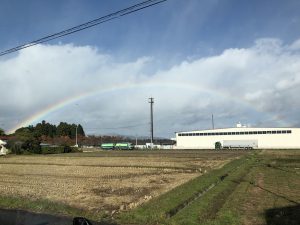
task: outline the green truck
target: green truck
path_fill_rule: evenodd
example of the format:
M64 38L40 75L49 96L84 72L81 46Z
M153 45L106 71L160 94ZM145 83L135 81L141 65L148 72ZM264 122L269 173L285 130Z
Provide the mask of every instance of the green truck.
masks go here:
M101 149L108 150L113 150L115 145L113 144L115 143L105 143L101 144Z
M101 149L106 150L114 150L112 149L119 150L130 150L134 149L134 147L131 143L127 142L124 142L120 143L115 143L117 144L111 143L105 143L101 144Z
M115 145L115 149L122 150L130 150L134 149L134 147L131 143L127 142L122 142L124 143L116 143Z

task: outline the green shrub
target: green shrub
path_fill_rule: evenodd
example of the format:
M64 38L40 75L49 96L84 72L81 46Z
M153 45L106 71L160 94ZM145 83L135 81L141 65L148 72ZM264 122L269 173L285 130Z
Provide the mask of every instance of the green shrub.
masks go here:
M22 143L20 142L8 142L8 149L10 149L13 154L15 154L19 155L24 153L24 149L22 149Z
M61 146L53 147L46 146L42 147L42 154L56 154L63 153L63 147Z
M68 153L72 152L72 148L69 146L64 146L63 149L63 153Z
M77 152L81 152L79 148L75 147L65 146L52 146L54 147L49 146L46 146L42 147L41 155L42 154L57 154L66 153Z

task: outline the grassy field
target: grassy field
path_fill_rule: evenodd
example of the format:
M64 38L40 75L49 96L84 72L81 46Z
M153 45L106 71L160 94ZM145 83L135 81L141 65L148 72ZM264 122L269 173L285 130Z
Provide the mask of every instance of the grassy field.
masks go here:
M280 225L294 225L299 224L300 218L300 150L224 151L183 151L113 151L69 154L45 156L11 156L0 158L0 208L20 208L38 212L48 212L53 214L76 215L82 215L94 219L108 219L120 225L162 224L169 225L191 225L195 224L214 225L228 224L233 225L245 224Z
M299 224L300 218L300 151L283 150L273 151L265 151L255 152L240 159L232 161L221 168L204 175L196 178L178 187L165 194L160 196L133 210L119 215L118 220L120 224L172 224L189 225L198 224L211 225L226 224L231 225L246 224L268 224L288 225Z
M121 212L136 208L140 205L167 192L176 187L222 166L246 153L238 152L190 151L104 151L100 152L63 154L57 155L35 155L19 156L11 155L0 158L0 208L19 208L39 212L49 212L54 214L77 215L85 215L95 219L112 216Z

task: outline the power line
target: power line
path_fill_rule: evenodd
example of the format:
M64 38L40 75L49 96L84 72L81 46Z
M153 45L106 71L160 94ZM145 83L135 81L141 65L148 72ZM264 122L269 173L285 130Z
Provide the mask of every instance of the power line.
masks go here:
M0 56L1 56L15 52L20 50L23 49L31 47L35 45L50 41L73 33L98 25L109 21L141 10L152 6L166 1L168 0L148 0L143 2L142 2L124 9L118 11L99 18L90 21L59 32L49 35L33 41L23 44L7 50L0 52Z

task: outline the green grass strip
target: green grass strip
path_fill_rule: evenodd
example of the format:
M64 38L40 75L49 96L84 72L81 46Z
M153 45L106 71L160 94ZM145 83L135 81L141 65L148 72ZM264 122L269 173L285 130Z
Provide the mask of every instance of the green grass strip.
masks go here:
M193 202L188 206L176 214L167 224L194 225L202 224L205 225L228 224L240 224L239 218L236 212L228 209L223 211L221 210L226 203L229 196L234 192L240 181L248 172L251 166L254 162L254 160L249 158L246 160L244 160L243 164L237 166L234 170L230 172L229 176L200 198ZM219 212L222 211L222 214Z
M145 204L138 208L131 211L120 214L118 218L118 221L123 224L169 224L173 219L169 220L166 216L167 213L189 199L208 188L211 185L218 182L220 180L220 176L233 171L238 167L246 163L250 159L245 156L243 157L232 161L227 164L220 169L214 170L208 173L198 177L184 184L179 186L168 192L162 195L157 198L151 200Z

